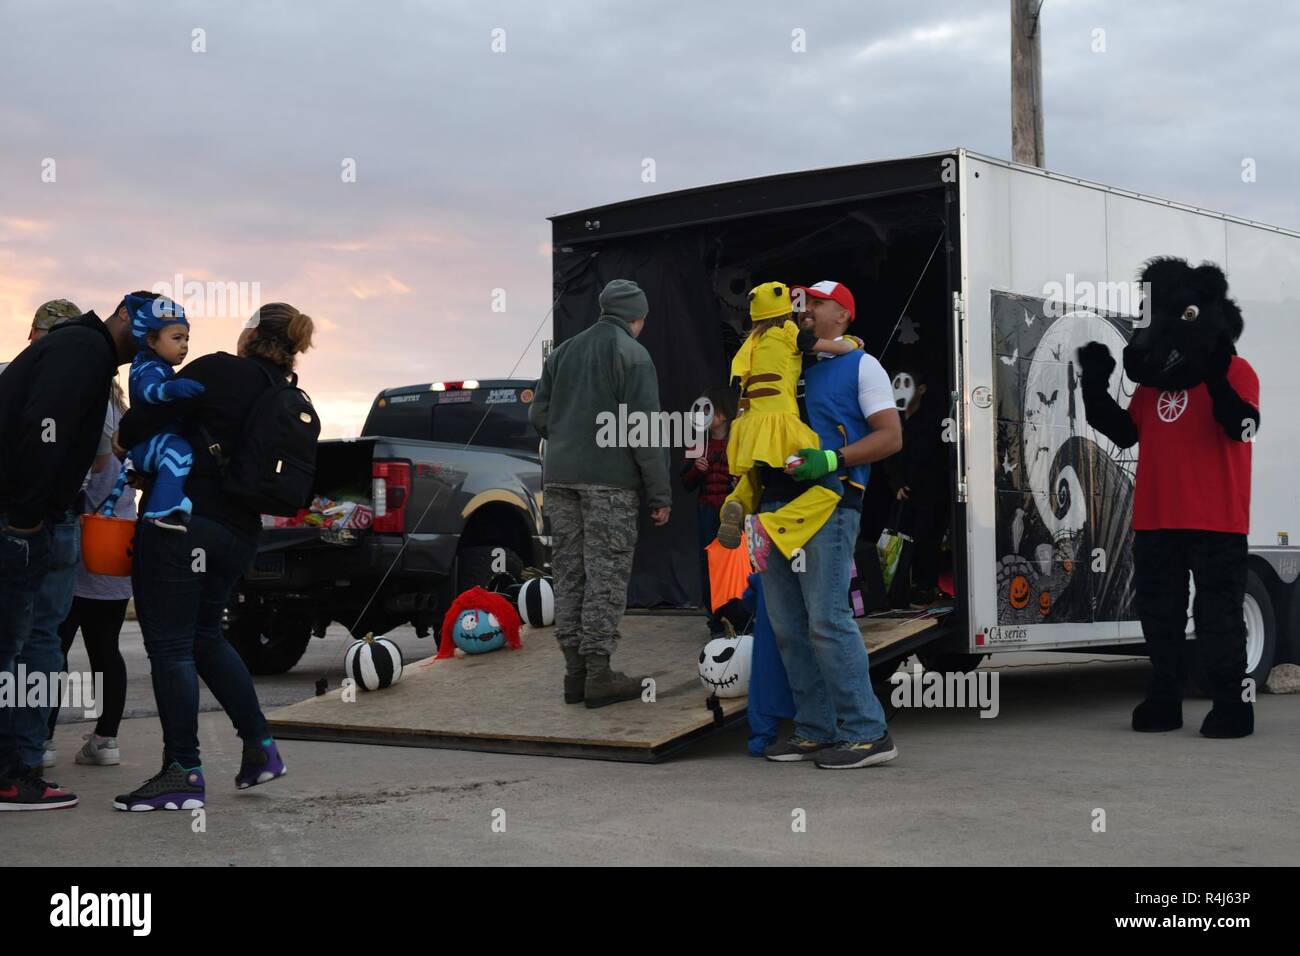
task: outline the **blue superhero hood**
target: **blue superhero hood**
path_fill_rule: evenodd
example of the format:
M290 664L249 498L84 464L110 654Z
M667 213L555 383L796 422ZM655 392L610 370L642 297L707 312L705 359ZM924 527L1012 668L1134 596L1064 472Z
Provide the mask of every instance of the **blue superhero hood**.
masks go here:
M165 297L153 297L130 294L123 301L131 319L133 336L142 347L149 333L160 331L168 325L181 324L188 328L188 322L183 309L180 305Z

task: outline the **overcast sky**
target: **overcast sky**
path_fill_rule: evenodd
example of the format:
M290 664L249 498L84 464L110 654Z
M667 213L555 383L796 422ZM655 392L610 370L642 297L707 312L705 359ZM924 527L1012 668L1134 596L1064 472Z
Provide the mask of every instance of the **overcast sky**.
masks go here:
M504 376L539 372L541 338L525 349L550 307L549 215L643 195L735 179L926 152L959 145L1004 158L1010 153L1008 1L822 2L452 2L183 2L0 0L0 361L19 351L36 305L59 296L105 315L125 291L185 280L257 285L262 301L286 300L317 318L320 344L300 364L302 382L321 408L328 434L354 434L375 392L381 387L447 378ZM1052 170L1300 229L1299 11L1293 2L1045 0L1042 15L1047 166ZM242 317L230 307L227 315L194 318L191 355L232 347ZM1242 161L1255 160L1258 181L1242 182ZM656 182L641 181L645 158L655 160ZM505 313L491 310L495 289L505 289ZM805 31L806 53L791 50L795 30ZM344 161L355 160L356 182L343 182ZM495 30L504 30L504 52L493 52Z

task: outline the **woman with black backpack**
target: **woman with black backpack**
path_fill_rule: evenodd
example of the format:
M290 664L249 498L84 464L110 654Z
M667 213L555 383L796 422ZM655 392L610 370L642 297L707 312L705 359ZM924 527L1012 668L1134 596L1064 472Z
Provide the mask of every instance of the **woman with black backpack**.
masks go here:
M235 784L240 790L272 780L286 773L245 664L222 633L222 614L234 584L253 564L263 513L282 513L305 503L310 494L319 424L308 398L296 388L295 356L311 346L313 320L290 305L273 302L258 309L239 336L236 355L220 352L197 358L177 374L205 385L202 395L166 406L134 406L123 418L115 444L118 454L146 439L180 411L184 434L194 448L194 461L185 489L194 506L187 534L175 534L141 521L136 528L132 577L137 615L150 665L164 741L162 770L131 793L117 797L113 805L120 810L193 809L205 805L205 788L198 743L199 677L207 685L230 718L243 742L243 758Z

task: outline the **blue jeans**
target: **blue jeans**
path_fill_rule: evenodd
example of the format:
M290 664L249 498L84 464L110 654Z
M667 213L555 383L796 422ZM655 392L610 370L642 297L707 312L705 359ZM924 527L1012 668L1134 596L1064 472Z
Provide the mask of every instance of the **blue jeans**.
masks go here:
M860 513L850 508L838 508L804 548L805 569L793 571L790 562L774 549L762 579L767 611L795 699L795 734L817 742L878 740L888 732L884 713L871 685L868 656L863 638L852 616L848 593L853 552L860 524ZM761 512L778 510L785 502L770 502L760 507Z
M747 715L751 733L748 744L752 756L761 757L765 748L776 741L781 720L795 715L796 711L788 678L776 642L765 601L763 576L758 576L756 585L755 611L753 629L750 684L747 705Z
M199 681L201 677L226 712L247 748L270 736L247 667L222 632L221 616L234 584L251 566L257 547L218 522L194 514L187 533L164 530L145 520L137 524L132 575L137 614L151 667L152 681L164 737L164 765L173 760L188 768L200 765L198 733Z
M0 672L16 674L21 664L27 674L56 675L64 668L58 629L71 607L80 542L80 517L76 515L29 535L0 532ZM52 695L58 691L58 685L48 681L45 706L28 707L22 687L14 687L18 694L13 706L0 707L0 777L18 769L39 768L42 762Z

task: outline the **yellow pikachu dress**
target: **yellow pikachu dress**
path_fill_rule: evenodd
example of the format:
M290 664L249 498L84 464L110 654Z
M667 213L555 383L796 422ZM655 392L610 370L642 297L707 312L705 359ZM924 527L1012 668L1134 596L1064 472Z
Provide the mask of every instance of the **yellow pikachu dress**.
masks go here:
M727 452L730 473L740 478L727 501L738 501L747 515L755 513L762 490L756 466L765 464L781 470L787 458L803 448L820 448L819 436L799 418L796 388L802 369L802 354L797 344L798 326L788 319L784 324L751 333L733 359L730 374L741 383L740 411L730 430ZM776 547L788 559L820 529L841 500L840 494L823 485L811 484L805 491L780 509L756 516Z

